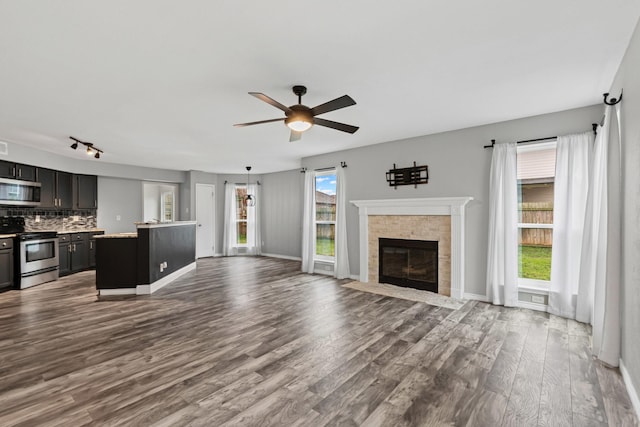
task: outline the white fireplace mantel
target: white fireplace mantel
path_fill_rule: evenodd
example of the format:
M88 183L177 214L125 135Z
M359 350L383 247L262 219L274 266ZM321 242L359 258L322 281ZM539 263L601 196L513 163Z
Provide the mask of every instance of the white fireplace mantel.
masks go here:
M463 299L465 285L464 267L465 219L465 207L469 201L473 200L473 197L447 197L441 198L386 199L380 200L361 200L351 201L359 210L359 228L360 236L359 240L360 256L360 282L368 282L368 264L369 260L368 247L368 216L373 215L442 215L451 216L451 297Z

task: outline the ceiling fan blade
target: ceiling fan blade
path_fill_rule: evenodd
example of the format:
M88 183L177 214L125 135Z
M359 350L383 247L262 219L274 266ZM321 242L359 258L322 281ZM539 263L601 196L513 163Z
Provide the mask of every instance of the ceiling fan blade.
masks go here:
M328 120L320 118L314 117L314 124L327 127L345 132L353 134L359 129L359 127L346 124Z
M285 112L289 112L290 108L278 102L266 95L262 93L254 92L249 92L249 94L275 107Z
M290 137L289 142L294 142L300 140L302 135L302 132L300 132L292 130L290 134Z
M314 116L350 106L357 104L350 96L346 95L343 96L319 105L311 109L311 112Z
M259 124L268 123L272 122L281 121L285 120L285 118L279 118L277 119L273 119L258 121L245 123L235 124L232 126L237 127L242 127L254 125Z

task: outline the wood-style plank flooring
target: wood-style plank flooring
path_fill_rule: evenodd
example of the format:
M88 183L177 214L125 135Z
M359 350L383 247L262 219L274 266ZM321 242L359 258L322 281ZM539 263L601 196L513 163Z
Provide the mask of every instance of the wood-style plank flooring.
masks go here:
M235 257L198 260L198 268L151 296L97 298L93 272L85 272L30 289L0 294L0 426L62 425L205 426L235 425L286 426L360 425L403 426L634 426L638 424L618 371L606 368L592 359L589 349L589 331L584 325L543 313L499 307L471 301L456 311L352 290L333 278L299 273L299 262L266 258Z

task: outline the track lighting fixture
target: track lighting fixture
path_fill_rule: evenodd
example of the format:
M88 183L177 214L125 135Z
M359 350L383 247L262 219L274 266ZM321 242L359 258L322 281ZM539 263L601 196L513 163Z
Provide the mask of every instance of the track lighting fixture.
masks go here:
M103 151L94 146L93 143L90 143L82 141L72 136L68 137L74 141L74 143L69 147L75 150L77 149L79 144L81 144L85 146L87 155L93 155L95 159L99 159L101 154Z

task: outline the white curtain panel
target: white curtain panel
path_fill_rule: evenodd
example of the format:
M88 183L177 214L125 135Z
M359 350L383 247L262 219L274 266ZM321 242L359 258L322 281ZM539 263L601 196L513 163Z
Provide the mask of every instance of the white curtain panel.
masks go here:
M336 214L335 237L335 255L334 276L339 279L349 278L350 274L348 254L346 218L346 181L344 168L339 165L336 169L337 180L336 191Z
M312 274L314 270L314 261L316 236L315 225L315 184L314 173L311 171L305 171L304 193L302 243L302 271L307 273Z
M259 204L261 201L258 197L258 185L254 184L249 184L247 187L248 194L252 194L255 198L256 203L252 206L247 206L247 250L246 255L258 255L260 251L258 247L259 245L258 233L259 229L258 221L259 215Z
M252 249L252 255L261 255L262 253L261 246L262 248L261 225L261 206L262 202L261 193L261 186L256 184L251 184L249 187L251 194L255 195L256 202L253 208L254 212L254 219L255 223L253 227L254 233L254 246Z
M516 142L503 144L496 144L493 149L493 154L490 173L489 226L487 278L487 295L495 305L516 306L518 301L517 279L518 275L517 194L517 175Z
M620 104L616 105L617 133L611 142L611 122L613 111L611 106L606 106L604 123L598 132L593 153L593 162L585 222L585 232L583 240L579 290L576 311L576 320L592 324L592 349L595 356L611 366L618 366L620 349L620 225L621 221L620 198L620 157L621 153L620 112Z
M225 187L224 224L223 241L223 256L232 256L237 254L236 245L237 238L236 223L235 224L236 212L235 187L233 184L227 183Z
M575 319L576 301L579 288L580 262L589 183L590 160L594 137L592 131L578 134L557 137L556 166L554 189L553 232L551 281L550 285L548 311L553 314Z

